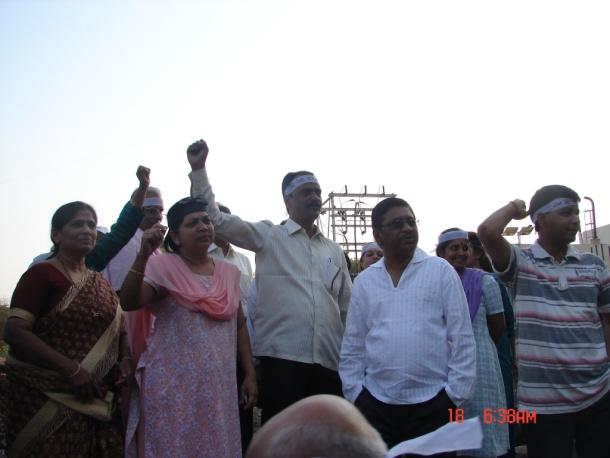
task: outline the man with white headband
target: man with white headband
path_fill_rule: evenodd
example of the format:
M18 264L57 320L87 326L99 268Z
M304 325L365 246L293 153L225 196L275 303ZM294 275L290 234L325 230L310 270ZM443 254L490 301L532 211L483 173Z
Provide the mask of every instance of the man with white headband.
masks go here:
M351 290L351 281L344 254L338 244L325 238L315 224L320 214L322 202L320 185L312 173L304 171L288 173L282 181L282 193L289 217L284 224L276 225L269 221L247 222L235 215L220 213L205 168L208 151L207 144L202 140L188 147L187 156L192 168L191 179L191 196L204 198L208 203L207 211L214 224L216 232L224 240L256 253L256 283L258 303L253 321L255 336L254 354L261 361L263 422L300 399L317 394L341 394L341 386L337 371L340 345L344 330L344 323Z
M528 454L530 458L542 457L571 458L574 443L579 457L610 457L610 304L610 275L602 260L593 254L579 252L570 245L580 228L578 193L562 185L550 185L539 189L531 199L528 213L524 201L517 199L498 209L479 226L478 234L493 263L494 270L505 280L513 283L516 326L516 354L518 373L517 401L519 409L536 413L536 419L525 425ZM501 235L510 220L524 218L530 214L539 238L528 250L511 245Z

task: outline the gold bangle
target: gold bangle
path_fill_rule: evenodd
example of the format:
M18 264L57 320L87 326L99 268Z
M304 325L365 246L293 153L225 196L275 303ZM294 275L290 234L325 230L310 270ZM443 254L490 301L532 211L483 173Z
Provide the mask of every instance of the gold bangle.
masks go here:
M132 268L130 268L129 271L138 275L143 276L144 276L144 273L136 270Z

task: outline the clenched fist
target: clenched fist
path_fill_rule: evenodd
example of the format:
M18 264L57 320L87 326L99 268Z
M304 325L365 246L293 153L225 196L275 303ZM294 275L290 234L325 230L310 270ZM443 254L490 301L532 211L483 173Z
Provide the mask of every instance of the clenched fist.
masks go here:
M192 169L193 170L204 169L209 150L206 143L202 138L192 144L187 148L187 157Z

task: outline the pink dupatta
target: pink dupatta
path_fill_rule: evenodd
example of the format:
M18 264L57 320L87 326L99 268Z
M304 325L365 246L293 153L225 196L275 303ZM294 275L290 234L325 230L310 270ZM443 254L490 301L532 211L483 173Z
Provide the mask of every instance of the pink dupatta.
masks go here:
M173 297L177 304L191 311L203 313L213 319L222 321L229 320L236 312L239 305L240 295L240 272L238 268L224 261L214 259L215 266L209 289L205 289L197 277L177 254L164 253L150 258L147 265L145 274L148 278L161 287L167 290L169 294Z

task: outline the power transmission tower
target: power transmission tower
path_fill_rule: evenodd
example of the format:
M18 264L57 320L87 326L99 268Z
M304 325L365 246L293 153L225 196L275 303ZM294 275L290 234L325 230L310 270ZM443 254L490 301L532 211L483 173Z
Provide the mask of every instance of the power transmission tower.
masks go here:
M326 218L326 237L338 243L351 259L358 260L362 246L374 240L371 228L371 211L380 199L391 197L396 197L396 194L385 192L385 187L381 186L378 193L368 193L367 186L363 187L363 192L357 193L348 192L347 186L343 186L343 192L330 192L322 205L320 220ZM325 224L321 224L322 229Z

